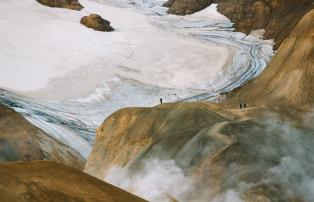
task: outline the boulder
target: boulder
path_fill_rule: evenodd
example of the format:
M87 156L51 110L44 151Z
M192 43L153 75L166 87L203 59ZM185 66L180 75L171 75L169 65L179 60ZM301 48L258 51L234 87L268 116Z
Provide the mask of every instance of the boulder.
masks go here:
M165 7L169 7L168 13L178 15L187 15L192 14L205 8L209 6L212 2L212 0L170 0L164 4Z
M82 17L80 23L84 25L89 28L93 29L97 31L109 32L115 30L110 26L110 22L104 19L99 15L95 14L89 14L91 15Z
M78 0L36 0L43 5L51 7L63 8L75 10L79 10L83 9L83 7L79 2Z

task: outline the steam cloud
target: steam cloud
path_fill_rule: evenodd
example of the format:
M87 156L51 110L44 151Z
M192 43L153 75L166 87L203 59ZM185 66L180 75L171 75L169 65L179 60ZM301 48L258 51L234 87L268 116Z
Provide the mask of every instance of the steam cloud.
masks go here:
M112 167L107 173L105 180L108 182L153 202L173 202L176 200L182 202L208 202L208 194L205 190L210 189L207 187L202 191L196 190L195 181L190 177L185 176L184 171L176 165L173 160L166 161L158 159L153 159L145 162L144 168L139 172L133 175L128 169L119 167ZM229 190L221 195L217 196L210 201L214 202L240 202L242 201L236 192L232 190ZM203 191L203 194L195 197L194 193Z
M190 179L186 177L181 169L174 164L176 163L172 160L168 161L162 161L158 159L154 159L146 162L142 171L134 175L130 174L127 169L118 167L112 167L109 171L106 178L107 181L121 188L125 189L150 201L158 202L163 201L171 201L171 196L175 198L180 198L180 195L185 192L189 192L190 188L191 188L193 183Z

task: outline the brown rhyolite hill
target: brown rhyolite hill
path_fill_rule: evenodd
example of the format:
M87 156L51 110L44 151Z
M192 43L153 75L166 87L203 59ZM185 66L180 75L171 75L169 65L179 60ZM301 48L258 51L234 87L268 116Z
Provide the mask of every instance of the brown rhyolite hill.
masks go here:
M308 161L305 157L307 152L314 152L311 146L313 142L311 131L296 133L286 131L280 124L268 124L276 120L267 115L267 108L253 108L241 110L231 110L215 104L198 102L194 103L169 103L150 108L128 108L117 111L107 118L97 131L93 149L85 168L86 172L103 180L110 166L124 167L133 172L141 172L141 168L151 159L168 160L172 159L190 178L195 180L194 189L186 193L185 201L209 201L214 197L225 192L229 189L241 192L241 197L244 201L251 202L258 198L262 201L302 201L303 198L298 191L290 192L291 184L277 179L276 174L272 173L273 168L280 166L282 160L286 157L297 158L304 163ZM298 147L303 144L297 141L306 141L309 145L300 146L302 151L295 152L290 144L297 144ZM206 194L206 200L197 200L199 196ZM248 186L239 191L241 183ZM261 118L266 112L266 119ZM145 169L145 173L150 172Z
M179 145L180 143L184 144L188 140L189 136L192 136L204 126L211 125L224 120L220 115L206 109L210 104L179 104L174 107L170 107L173 105L164 105L153 108L129 108L120 110L114 113L106 119L104 123L97 129L96 138L92 150L85 167L86 172L103 180L106 171L111 165L123 166L137 157L142 152L154 144L158 139L170 137L173 141L177 140ZM174 152L176 148L170 143L166 145L170 150L173 146ZM178 130L176 134L173 133L174 130ZM217 110L221 110L217 106ZM195 122L195 126L191 125ZM190 110L191 107L195 110ZM164 126L168 123L167 127Z
M83 7L79 2L78 0L36 0L40 3L46 6L52 7L63 8L75 10L79 10L83 9Z
M146 201L100 180L88 175L81 171L58 163L47 161L34 161L31 162L0 163L0 200L4 202L20 202L43 201L47 202L64 201L91 202L98 202L102 201L111 202L144 202Z
M301 108L309 106L314 104L314 8L304 16L284 42L282 44L279 49L266 68L258 77L240 88L235 90L226 102L230 105L235 106L237 103L244 102L250 105L260 105L264 104L272 106L287 105Z
M227 17L233 22L234 22L236 31L243 32L247 34L256 29L265 29L264 39L275 39L276 43L276 48L278 48L282 41L286 38L297 23L304 15L307 12L312 9L314 5L312 0L212 0L172 0L166 3L169 8L168 12L172 14L183 15L194 13L205 8L212 3L218 3L218 11Z
M43 160L51 160L71 166L77 168L82 169L85 163L84 158L77 152L73 149L67 146L53 138L47 134L43 131L34 126L23 117L12 109L0 104L0 126L1 130L0 137L0 162L20 161Z
M80 23L84 25L89 28L93 29L97 31L109 32L115 30L110 26L110 22L104 19L100 16L97 14L89 14L91 15L82 17Z

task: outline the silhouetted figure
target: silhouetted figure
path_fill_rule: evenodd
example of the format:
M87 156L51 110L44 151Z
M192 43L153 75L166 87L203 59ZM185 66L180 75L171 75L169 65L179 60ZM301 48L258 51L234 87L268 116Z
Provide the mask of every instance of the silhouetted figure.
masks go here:
M164 99L160 98L160 104L163 104L163 100Z
M245 102L243 105L243 108L246 108L247 106Z
M240 103L240 109L242 109L242 103Z

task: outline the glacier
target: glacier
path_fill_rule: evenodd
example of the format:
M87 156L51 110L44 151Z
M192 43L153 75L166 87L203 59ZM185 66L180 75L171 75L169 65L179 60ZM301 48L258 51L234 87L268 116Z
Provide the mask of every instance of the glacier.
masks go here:
M11 0L0 1L0 10L3 16L0 20L0 25L6 29L0 29L0 88L0 102L16 110L32 123L54 137L78 151L86 158L90 152L96 129L107 116L120 108L136 106L151 106L159 104L159 98L163 98L164 102L209 100L215 101L221 93L229 92L260 74L273 54L273 41L260 39L252 35L234 32L230 20L218 13L215 4L193 15L177 16L167 14L167 9L161 6L166 1L158 0L80 0L85 8L81 11L45 7L32 0L15 1ZM111 33L97 32L86 28L79 24L80 17L95 12L110 21L115 30Z

